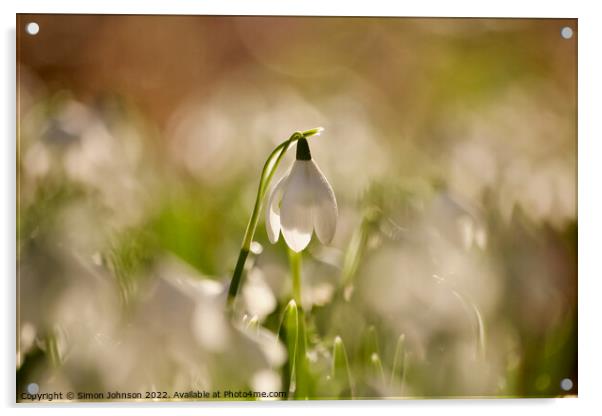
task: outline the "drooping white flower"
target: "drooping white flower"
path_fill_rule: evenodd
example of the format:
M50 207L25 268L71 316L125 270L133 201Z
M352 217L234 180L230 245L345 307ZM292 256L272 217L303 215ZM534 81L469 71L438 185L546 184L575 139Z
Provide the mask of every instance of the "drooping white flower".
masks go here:
M321 171L312 159L306 138L300 138L297 143L296 159L288 175L284 176L273 188L269 197L266 212L266 226L268 237L272 243L277 242L281 231L288 246L296 252L302 251L310 242L313 230L323 244L328 244L332 239L335 233L338 211L336 199L332 188Z

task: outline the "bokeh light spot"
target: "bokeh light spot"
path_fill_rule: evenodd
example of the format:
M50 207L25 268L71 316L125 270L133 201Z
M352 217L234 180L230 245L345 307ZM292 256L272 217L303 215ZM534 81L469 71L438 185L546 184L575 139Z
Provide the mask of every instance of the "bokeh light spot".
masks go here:
M561 29L561 36L565 39L571 39L573 36L573 29L570 27L566 26Z
M570 391L573 387L573 383L571 379L569 378L564 378L561 382L560 384L561 388L565 391Z
M30 35L34 36L38 34L39 32L40 27L39 26L36 22L31 22L26 25L26 32Z
M30 383L27 387L27 392L30 394L34 395L38 393L39 391L39 385L36 383Z

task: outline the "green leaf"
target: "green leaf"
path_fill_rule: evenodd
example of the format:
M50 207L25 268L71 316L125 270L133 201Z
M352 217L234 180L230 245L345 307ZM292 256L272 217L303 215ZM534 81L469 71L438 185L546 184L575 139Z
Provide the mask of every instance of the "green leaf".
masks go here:
M355 395L350 371L348 358L345 347L342 340L339 336L336 336L334 340L333 349L333 354L332 371L331 376L334 383L341 388L341 393L338 397L349 397L353 398Z
M286 345L289 359L288 360L287 366L289 393L294 393L295 389L296 375L296 365L297 353L299 342L299 318L298 309L295 301L291 299L284 311L283 321L280 332L281 337Z
M371 371L371 375L373 379L380 383L384 385L385 379L384 371L381 359L378 353L374 352L370 357Z
M397 391L401 394L404 382L406 361L407 357L405 341L405 334L401 334L398 339L396 346L392 369L391 373L390 384L393 391Z
M376 329L372 324L367 329L364 335L363 344L363 355L364 363L368 366L372 366L372 355L375 353L380 356L380 352L378 342L378 337Z

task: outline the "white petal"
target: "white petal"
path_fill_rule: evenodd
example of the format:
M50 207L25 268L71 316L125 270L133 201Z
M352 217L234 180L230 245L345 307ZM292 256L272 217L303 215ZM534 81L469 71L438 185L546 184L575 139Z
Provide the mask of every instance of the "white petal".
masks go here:
M311 179L314 200L313 211L313 220L316 233L320 241L324 244L330 243L335 234L338 211L336 199L332 188L318 166L312 160L309 169L309 175Z
M288 175L284 175L273 188L269 197L266 209L266 216L265 220L268 237L272 245L278 241L281 226L280 221L280 205L282 193Z
M300 252L310 243L313 226L312 225L312 211L313 199L311 182L309 171L312 161L296 160L287 181L287 185L282 196L281 211L281 221L282 233L288 246L294 251Z

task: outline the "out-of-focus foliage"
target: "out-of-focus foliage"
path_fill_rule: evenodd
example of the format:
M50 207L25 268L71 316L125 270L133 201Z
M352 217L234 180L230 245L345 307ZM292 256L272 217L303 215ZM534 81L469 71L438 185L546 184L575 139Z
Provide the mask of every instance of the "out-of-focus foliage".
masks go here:
M154 391L225 390L290 391L290 398L331 398L509 396L546 397L577 393L576 40L559 37L562 26L576 27L576 20L534 20L145 16L34 16L41 29L36 37L19 33L18 252L18 393L35 381L43 391ZM302 303L291 305L291 277L284 242L271 246L260 222L234 313L226 312L226 292L252 205L262 164L273 147L295 131L324 125L324 135L311 140L312 152L336 192L340 212L336 236L330 248L313 241L302 257ZM283 175L295 152L288 152L275 179ZM559 387L565 377L575 384L568 393Z

